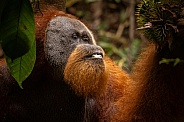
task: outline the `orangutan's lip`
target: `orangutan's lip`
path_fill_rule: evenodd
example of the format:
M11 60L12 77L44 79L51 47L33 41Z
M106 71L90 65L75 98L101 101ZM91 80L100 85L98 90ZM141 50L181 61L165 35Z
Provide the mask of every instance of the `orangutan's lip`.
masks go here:
M93 53L91 57L94 58L103 58L103 57L102 53L94 53L94 55Z
M101 52L94 52L93 54L86 56L87 58L96 59L102 59L103 57L103 53Z

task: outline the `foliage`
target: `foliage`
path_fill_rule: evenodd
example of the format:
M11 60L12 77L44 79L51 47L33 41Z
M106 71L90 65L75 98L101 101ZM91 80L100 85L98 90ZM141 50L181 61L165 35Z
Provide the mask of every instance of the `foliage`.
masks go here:
M34 17L31 5L29 1L30 0L1 0L0 9L0 38L1 42L0 43L5 53L8 66L9 66L11 74L17 81L20 86L25 78L30 74L33 68L35 60L35 55L36 55L35 51L36 47L35 40L35 32Z
M160 64L164 64L165 63L166 64L173 63L173 66L175 66L179 63L184 62L184 60L178 59L180 58L172 59L167 59L163 58L159 63Z
M32 9L28 0L11 0L7 1L5 6L3 7L2 5L3 11L3 12L1 15L0 34L0 39L2 40L1 44L3 48L3 49L7 56L13 59L17 58L27 53L34 43L35 37L34 17L33 14Z
M114 60L118 65L118 66L123 68L127 70L128 68L129 70L133 67L129 66L129 64L130 60L135 61L137 56L139 52L139 49L141 42L139 39L136 39L131 43L132 44L124 48L120 47L119 48L113 44L109 43L111 42L101 41L98 43L107 53L106 55L112 58L115 56L116 58Z
M183 15L184 1L182 0L142 0L138 10L138 21L137 21L139 28L137 28L143 30L144 33L148 40L155 42L160 47L161 47L166 43L168 43L170 47L171 46L173 41L173 35L178 33L179 20L183 19Z
M31 49L24 55L20 57L13 60L11 58L7 57L6 58L7 63L10 70L10 72L12 75L16 80L21 88L23 88L22 86L22 82L29 76L34 66L36 58L36 41L35 41Z

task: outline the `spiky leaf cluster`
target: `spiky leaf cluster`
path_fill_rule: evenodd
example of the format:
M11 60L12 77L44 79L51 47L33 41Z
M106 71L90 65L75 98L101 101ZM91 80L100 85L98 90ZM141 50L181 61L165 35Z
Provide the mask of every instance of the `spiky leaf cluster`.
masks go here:
M179 33L179 31L178 27L184 24L181 23L182 20L183 22L184 16L184 0L142 0L140 4L139 5L138 12L137 10L138 16L137 22L138 24L138 29L142 30L144 33L145 37L149 40L154 42L160 47L161 47L167 43L170 45L172 44L173 40L174 34Z

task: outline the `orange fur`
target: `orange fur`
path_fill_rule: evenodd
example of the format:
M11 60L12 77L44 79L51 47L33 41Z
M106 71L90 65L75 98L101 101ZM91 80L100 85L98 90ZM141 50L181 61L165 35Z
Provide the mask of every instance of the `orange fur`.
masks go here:
M0 90L2 91L0 95L0 121L6 122L7 121L25 121L29 122L36 121L54 122L63 121L74 121L79 122L84 121L83 119L91 121L98 121L102 122L105 121L109 122L114 120L115 113L119 110L118 106L114 106L118 99L124 96L128 97L130 93L128 87L132 82L128 75L117 66L108 58L104 56L104 67L99 67L99 71L93 70L96 64L91 68L86 67L85 62L80 63L80 65L84 64L84 66L80 68L78 64L77 66L68 68L68 72L72 71L75 69L79 71L79 74L73 75L76 76L81 75L79 79L83 80L85 79L90 85L89 80L97 81L91 86L83 82L84 83L83 90L78 92L74 92L69 85L65 83L64 79L55 80L51 74L53 73L53 70L48 63L45 57L44 52L45 31L48 23L53 17L61 15L62 16L66 16L76 19L71 15L65 14L64 12L58 11L49 6L43 11L43 15L35 15L36 31L36 43L37 49L35 66L31 74L23 83L23 90L19 87L15 80L11 77L7 67L4 63L0 66ZM87 95L87 100L83 97L76 95L76 93L85 93L84 96ZM71 56L72 57L70 60L76 60L80 54L80 52L75 59L75 51ZM73 76L67 72L69 79ZM123 104L124 106L130 104ZM69 60L68 65L71 63ZM61 75L63 74L57 73Z
M127 122L184 122L184 97L183 93L184 85L184 64L181 62L174 66L173 67L173 62L166 64L167 63L159 64L162 58L172 59L179 58L183 59L183 46L178 47L180 48L175 48L171 50L166 46L157 52L155 44L148 44L147 48L143 50L135 64L131 76L134 82L130 88L132 89L132 96L134 96L135 100L129 110L125 111L121 111L122 107L122 104L125 104L124 101L127 98L122 97L116 105L121 109L116 114L117 117L122 118L118 121ZM126 115L127 111L131 113L127 118L129 119L126 120L120 116ZM176 52L178 49L182 52Z
M106 57L104 60L105 60L106 64L106 66L109 72L109 76L107 82L107 90L105 95L100 98L100 104L102 108L103 111L107 105L109 105L108 111L102 113L101 117L107 117L104 121L107 121L107 119L108 118L110 122L118 122L122 120L122 119L127 120L127 118L131 112L129 110L132 106L132 102L134 99L132 92L133 88L132 87L133 82L128 74L116 65L113 61ZM124 111L125 113L120 116L120 115L116 114L120 112ZM104 104L104 100L105 102L109 102L110 104ZM121 99L121 102L120 101L120 97ZM125 98L126 99L123 99L121 98ZM120 106L121 103L121 107Z
M106 68L108 71L107 86L105 93L99 97L96 98L97 106L99 113L97 113L99 117L100 122L119 122L123 120L121 119L127 120L127 119L131 113L130 110L132 106L132 102L134 99L134 98L131 92L132 89L128 89L133 85L131 85L133 82L128 74L116 65L112 60L107 57L105 57L104 60ZM117 114L117 113L121 112L124 111L123 115ZM120 101L120 97L121 99L121 102ZM123 99L121 98L125 98L126 99ZM121 103L121 107L120 106Z
M75 91L80 95L92 97L94 97L96 101L97 112L99 119L99 121L118 122L121 119L116 116L117 111L121 111L122 110L127 111L125 116L124 114L122 118L124 118L128 116L130 112L128 112L128 111L132 105L132 99L134 99L131 94L131 90L129 89L131 85L133 82L130 78L128 74L127 74L108 58L104 56L103 62L98 60L98 63L94 60L87 60L83 57L87 54L85 53L90 53L91 49L89 46L87 47L79 45L70 56L68 60L64 74L65 78L65 81L72 86ZM122 97L126 98L126 99L122 105L124 107L119 110L118 101ZM82 49L86 48L86 50Z
M6 63L5 58L0 58L0 66L6 65Z
M64 74L65 79L70 86L75 90L77 94L87 96L96 94L95 96L98 94L104 93L103 92L106 87L106 85L107 77L108 73L104 63L102 59L95 59L87 60L89 59L84 59L84 56L89 54L89 53L93 51L89 49L90 48L85 46L87 45L78 45L77 47L70 56L67 63ZM90 45L90 47L99 47L95 45L94 45ZM102 51L103 54L103 52L101 48L98 49Z
M45 57L44 47L45 37L45 31L47 27L48 22L53 18L57 16L66 16L75 19L77 18L60 11L48 6L47 9L43 10L43 17L41 14L35 15L36 33L36 62L33 70L31 74L23 83L23 89L20 88L17 83L11 75L5 62L5 59L0 60L0 121L3 122L25 122L25 121L29 122L38 121L51 122L70 121L74 121L79 122L83 120L84 108L84 99L75 95L74 93L67 84L65 84L63 79L58 80L60 81L55 80L51 74L53 73L52 69L48 63Z
M183 63L180 63L173 67L173 63L165 64L159 64L159 60L160 61L164 58L171 59L176 58L180 58L179 54L177 56L166 47L162 47L164 48L160 51L158 52L157 53L156 46L152 44L149 44L147 48L145 50L140 56L134 67L134 68L132 76L134 81L137 82L137 86L139 91L138 98L139 100L136 106L134 116L132 120L133 121L140 121L140 122L144 121L155 122L155 121L160 122L169 122L178 121L176 122L184 121L183 113L184 107L184 95L181 94L184 88L184 67ZM182 54L182 52L179 53Z

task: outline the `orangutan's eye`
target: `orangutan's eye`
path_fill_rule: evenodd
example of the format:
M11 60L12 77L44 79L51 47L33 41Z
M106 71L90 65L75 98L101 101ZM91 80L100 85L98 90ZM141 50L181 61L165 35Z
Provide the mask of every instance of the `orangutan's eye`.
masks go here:
M73 33L72 36L73 39L75 39L79 38L79 34L77 33Z
M83 41L89 41L89 37L87 35L83 35L82 38Z

